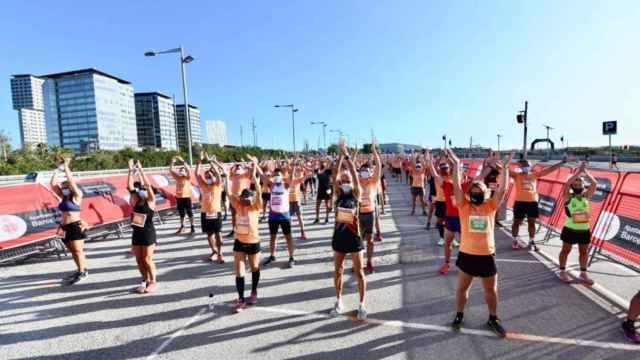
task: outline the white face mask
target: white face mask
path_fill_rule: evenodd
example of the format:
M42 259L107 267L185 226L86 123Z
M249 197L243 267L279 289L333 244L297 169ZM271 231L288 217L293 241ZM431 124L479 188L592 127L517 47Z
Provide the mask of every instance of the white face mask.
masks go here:
M524 173L529 173L530 171L530 167L521 167L521 172Z
M364 179L367 179L371 177L371 173L367 170L364 170L360 172L359 176Z
M352 190L352 188L351 184L347 183L341 185L341 189L344 194L350 194Z
M206 178L206 180L205 180L208 185L212 185L214 182L212 178Z
M70 189L66 188L63 188L62 191L63 196L67 197L67 196L71 195L71 193Z

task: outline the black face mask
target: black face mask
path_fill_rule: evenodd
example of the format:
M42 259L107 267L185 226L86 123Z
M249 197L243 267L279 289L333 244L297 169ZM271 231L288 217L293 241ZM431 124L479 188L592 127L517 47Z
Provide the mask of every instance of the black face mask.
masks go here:
M583 193L584 189L582 188L573 188L572 186L573 193L577 195L579 195Z
M472 192L470 194L470 199L471 203L475 205L479 205L483 203L485 198L484 193Z

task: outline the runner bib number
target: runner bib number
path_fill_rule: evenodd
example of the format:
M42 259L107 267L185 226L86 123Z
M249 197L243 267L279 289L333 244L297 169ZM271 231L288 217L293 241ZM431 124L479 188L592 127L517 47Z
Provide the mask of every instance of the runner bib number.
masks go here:
M530 192L534 191L534 186L532 182L523 182L523 184L522 186L524 191Z
M339 206L337 213L337 221L343 223L352 224L354 221L354 212L352 209L344 208L340 208Z
M484 216L470 215L469 218L469 231L473 233L488 233L489 231L489 218L488 216Z
M209 212L207 213L206 213L205 217L210 220L213 219L218 219L220 214L221 213L215 212Z
M146 214L136 213L134 211L132 218L132 226L141 227L141 228L145 226L147 216Z
M248 216L243 216L238 218L236 222L236 230L235 230L238 235L249 235L250 231L249 219Z
M588 223L589 221L589 216L588 212L576 212L572 214L572 221L577 224L582 223Z

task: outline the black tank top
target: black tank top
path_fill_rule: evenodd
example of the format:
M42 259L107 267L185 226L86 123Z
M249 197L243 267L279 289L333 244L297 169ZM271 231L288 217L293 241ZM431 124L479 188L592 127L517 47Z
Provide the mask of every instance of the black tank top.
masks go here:
M147 232L151 230L155 230L154 228L153 219L155 212L149 207L148 202L145 201L142 205L138 204L134 205L133 211L132 218L138 214L147 216L145 218L144 226L138 226L132 225L134 233L138 233Z
M348 241L359 237L358 208L358 202L353 193L347 195L341 194L336 201L336 219L333 237L334 240L339 241ZM338 220L341 215L340 212L346 213L350 212L352 216L352 220L349 224Z

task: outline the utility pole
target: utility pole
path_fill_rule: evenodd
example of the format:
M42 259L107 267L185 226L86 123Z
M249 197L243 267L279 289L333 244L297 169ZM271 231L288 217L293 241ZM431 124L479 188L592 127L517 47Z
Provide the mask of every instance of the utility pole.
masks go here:
M253 134L253 146L256 147L257 147L257 135L256 130L255 119L256 118L252 117L251 125Z
M518 123L522 123L523 125L523 160L527 160L527 132L528 128L527 127L528 105L528 101L525 101L525 106L523 111L519 111L519 112L516 118Z
M551 130L555 129L547 125L543 125L546 129L547 150L547 156L550 160L550 139L549 134L550 130Z
M243 127L244 126L240 125L240 137L241 147L244 147L243 142Z

